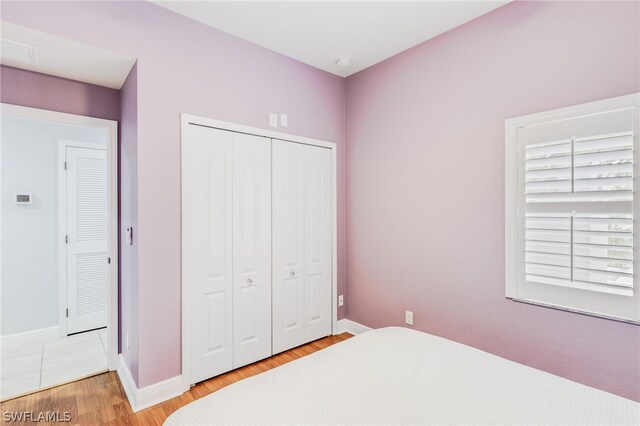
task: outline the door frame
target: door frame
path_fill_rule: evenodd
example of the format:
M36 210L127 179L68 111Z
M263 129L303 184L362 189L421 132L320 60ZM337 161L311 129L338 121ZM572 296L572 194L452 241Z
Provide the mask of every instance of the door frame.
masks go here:
M57 176L58 204L58 234L58 268L59 276L58 280L59 284L59 336L63 337L67 336L68 330L68 318L65 311L68 307L68 299L67 301L68 292L66 244L65 238L67 234L67 190L66 192L67 184L64 164L66 160L66 147L75 147L93 149L102 149L107 150L107 144L92 142L59 139L57 149L57 160L58 172Z
M107 251L110 262L108 266L108 280L109 284L108 299L109 306L108 311L107 356L109 370L116 370L118 365L118 250L118 125L117 121L47 110L4 103L0 103L0 114L4 116L51 122L62 124L106 130L107 140L106 144L108 167L108 219L107 230L108 236ZM67 325L65 316L65 321L59 324L66 334Z
M181 156L183 155L184 149L186 130L189 125L193 124L216 129L242 133L290 142L326 148L331 149L332 167L332 298L332 334L337 334L337 314L338 306L337 283L337 149L336 143L254 127L185 113L181 113ZM181 314L182 326L182 372L183 390L187 391L190 387L189 378L190 367L189 362L190 333L187 325L188 299L184 282L184 267L182 267L181 285L182 305ZM181 236L181 257L188 255L192 250L184 245L184 241ZM181 212L184 207L182 199L182 160L181 163ZM181 235L182 231L184 223L181 223Z

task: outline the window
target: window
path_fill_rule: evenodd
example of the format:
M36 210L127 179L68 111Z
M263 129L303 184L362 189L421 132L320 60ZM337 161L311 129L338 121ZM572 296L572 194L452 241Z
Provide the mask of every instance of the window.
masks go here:
M512 299L627 321L640 322L640 289L638 282L638 217L640 210L640 197L636 196L639 183L638 133L640 122L640 94L635 94L507 120L506 129L506 296Z

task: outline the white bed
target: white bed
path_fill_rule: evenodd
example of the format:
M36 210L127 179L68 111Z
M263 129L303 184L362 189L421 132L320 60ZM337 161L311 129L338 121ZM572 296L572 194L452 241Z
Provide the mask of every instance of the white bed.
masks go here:
M559 424L640 425L640 404L554 375L521 365L461 344L410 329L391 327L371 331L256 376L245 379L189 404L172 414L165 425L255 424L498 424L503 425L526 424L534 425Z

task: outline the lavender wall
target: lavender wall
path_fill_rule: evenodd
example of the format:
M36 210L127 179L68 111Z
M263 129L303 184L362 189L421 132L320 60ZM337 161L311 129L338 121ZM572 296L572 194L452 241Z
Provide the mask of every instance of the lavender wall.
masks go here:
M509 359L629 398L640 401L640 326L511 302L504 297L504 122L507 118L640 91L640 3L584 2L515 2L355 75L347 79L347 222L348 318L375 327L403 324L405 309L414 311L416 329L468 344Z
M343 293L345 280L345 214L344 79L319 70L178 15L147 2L2 2L2 19L7 21L137 58L137 152L138 274L136 311L138 323L131 340L137 345L138 370L136 379L140 388L180 374L181 275L180 228L180 113L185 112L253 126L268 128L268 112L287 112L290 120L287 132L338 143L338 288Z
M0 101L5 103L69 113L119 121L120 113L120 92L117 90L81 82L0 65Z
M130 349L126 345L126 335L137 336L138 332L138 316L137 312L138 298L138 240L137 236L138 224L138 182L137 178L138 168L138 129L137 76L137 65L134 65L121 89L121 113L119 155L119 203L120 209L119 223L120 227L119 240L119 266L120 270L119 291L119 348L135 380L138 378L138 339L130 339ZM133 245L126 244L126 230L130 226L134 231Z

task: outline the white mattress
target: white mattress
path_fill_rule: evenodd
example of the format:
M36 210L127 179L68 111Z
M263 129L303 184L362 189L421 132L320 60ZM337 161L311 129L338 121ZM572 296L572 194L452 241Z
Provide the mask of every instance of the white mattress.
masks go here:
M255 424L527 424L533 425L556 424L640 425L640 404L632 401L509 361L476 349L441 338L408 329L392 327L370 331L259 375L245 379L191 403L172 414L166 421L166 425Z

